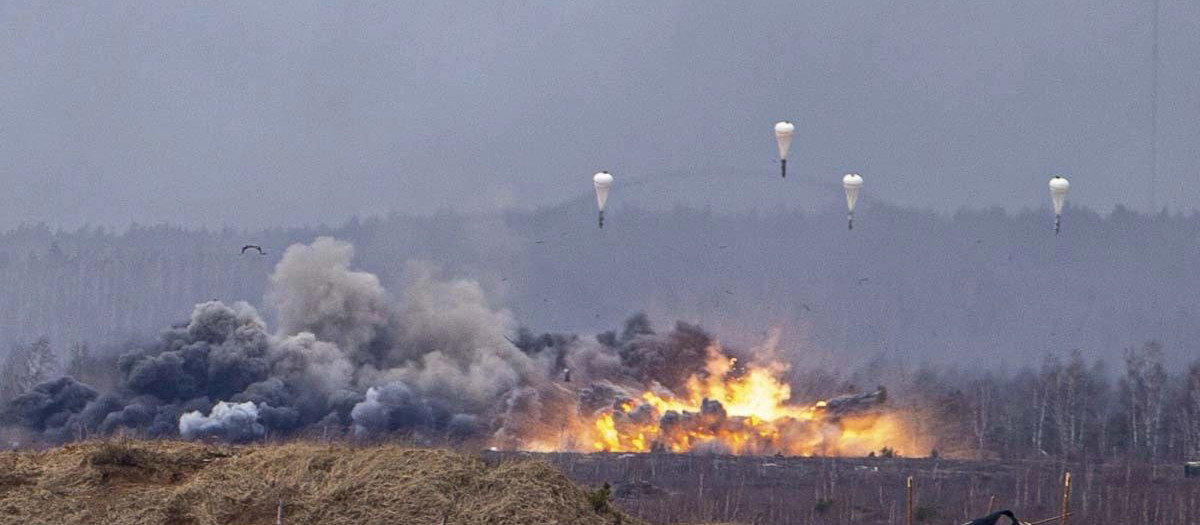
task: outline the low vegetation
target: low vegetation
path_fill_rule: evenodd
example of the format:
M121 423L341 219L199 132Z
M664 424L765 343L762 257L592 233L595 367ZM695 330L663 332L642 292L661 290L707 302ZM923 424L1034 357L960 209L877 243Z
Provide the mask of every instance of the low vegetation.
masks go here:
M603 490L603 505L596 505L599 497L574 484L545 461L488 461L444 450L406 448L394 445L365 447L296 444L235 447L183 443L116 440L69 445L48 452L0 453L0 522L30 525L98 524L245 525L274 523L281 513L283 524L369 525L373 524L518 525L531 524L646 525L608 505L608 490Z

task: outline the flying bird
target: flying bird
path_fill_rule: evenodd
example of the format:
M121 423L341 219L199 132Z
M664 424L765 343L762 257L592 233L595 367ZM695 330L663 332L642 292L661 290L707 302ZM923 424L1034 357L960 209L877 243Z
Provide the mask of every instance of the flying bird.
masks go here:
M1013 525L1022 525L1022 523L1017 519L1012 511L1008 510L1001 510L980 518L965 523L962 525L996 525L1002 516L1007 516Z
M241 252L243 255L249 250L257 250L260 255L266 255L266 253L261 246L255 245L249 245L249 244L242 247Z

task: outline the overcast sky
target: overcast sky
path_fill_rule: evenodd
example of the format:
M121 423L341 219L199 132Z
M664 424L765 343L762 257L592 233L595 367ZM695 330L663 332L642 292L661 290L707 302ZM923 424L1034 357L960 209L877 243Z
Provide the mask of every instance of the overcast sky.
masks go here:
M272 2L46 2L0 1L0 229L38 220L60 225L151 223L245 227L339 222L355 214L481 211L555 204L590 190L590 173L607 168L622 182L702 169L762 170L764 177L777 176L772 123L785 117L797 122L791 176L836 179L847 170L863 173L872 196L899 204L944 210L1001 205L1011 209L1048 205L1046 181L1053 172L1073 178L1071 201L1105 210L1117 205L1193 210L1200 196L1200 10L1195 0L1160 0L1159 179L1156 198L1151 193L1152 1L1113 0L643 2L589 1ZM649 187L688 192L686 183Z

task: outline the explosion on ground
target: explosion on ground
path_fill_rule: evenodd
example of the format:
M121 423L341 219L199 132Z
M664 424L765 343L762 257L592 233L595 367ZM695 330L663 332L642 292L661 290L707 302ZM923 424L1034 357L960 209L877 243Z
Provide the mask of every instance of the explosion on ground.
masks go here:
M884 449L909 456L924 455L933 447L932 438L911 428L917 414L888 405L885 389L824 399L796 399L784 376L789 366L776 356L777 333L760 348L729 350L701 327L682 322L661 334L643 314L631 317L622 329L591 336L535 333L519 328L508 311L491 306L478 282L442 279L432 269L413 264L398 298L387 293L375 275L352 269L353 247L330 237L287 249L272 275L266 303L279 328L273 332L257 309L246 303L207 302L197 305L187 323L165 330L159 339L120 354L112 387L92 386L73 377L61 377L32 387L4 407L9 444L61 443L93 436L125 435L149 438L214 439L233 442L303 435L342 436L371 439L399 436L417 443L462 445L503 450L648 452L653 451L808 456L864 456Z
M886 408L886 389L859 395L848 395L805 405L791 403L791 388L779 378L786 366L777 361L744 365L715 346L708 347L704 370L688 377L679 395L660 387L638 392L609 383L585 387L577 415L567 423L566 441L554 442L531 441L529 450L586 450L589 443L596 452L642 452L665 451L678 453L700 451L745 455L834 456L864 456L884 448L910 454L918 450L913 444L924 441L911 436L899 411Z

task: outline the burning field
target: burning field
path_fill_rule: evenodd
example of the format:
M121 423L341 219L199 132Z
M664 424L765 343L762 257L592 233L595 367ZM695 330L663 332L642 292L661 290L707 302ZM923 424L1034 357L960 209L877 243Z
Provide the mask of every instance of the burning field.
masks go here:
M933 445L911 427L914 415L890 406L884 389L823 399L796 399L787 380L788 364L776 356L778 333L758 349L727 349L701 327L681 322L662 333L643 314L630 317L621 329L590 336L534 332L518 327L508 311L491 306L477 281L440 279L434 271L414 264L399 295L388 293L375 275L352 269L353 246L330 238L289 247L272 275L265 303L278 327L273 330L256 308L246 303L207 302L196 306L189 320L111 360L111 381L89 382L86 377L61 377L35 386L3 406L4 436L9 444L58 443L94 436L122 435L243 442L292 436L345 436L368 440L402 439L421 444L445 444L502 450L605 452L704 452L746 455L863 456L886 449L908 456L924 455Z

